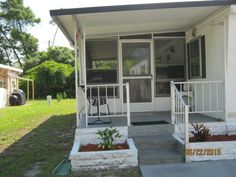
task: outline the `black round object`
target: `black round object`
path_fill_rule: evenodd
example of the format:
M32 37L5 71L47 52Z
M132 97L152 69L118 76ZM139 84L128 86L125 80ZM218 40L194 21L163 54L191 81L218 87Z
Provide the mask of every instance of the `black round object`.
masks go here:
M15 106L19 105L19 100L17 96L15 95L11 95L9 99L10 104L11 106Z
M23 105L26 104L26 100L24 91L23 91L19 89L15 89L11 95L9 99L10 105L15 106L19 105Z

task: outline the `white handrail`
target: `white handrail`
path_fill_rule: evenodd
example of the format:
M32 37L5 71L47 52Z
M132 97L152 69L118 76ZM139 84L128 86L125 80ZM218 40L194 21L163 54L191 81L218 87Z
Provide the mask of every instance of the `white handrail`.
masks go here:
M86 127L88 127L88 119L91 118L111 118L109 119L116 117L126 117L127 119L127 125L130 126L130 100L129 83L124 83L122 84L91 84L85 85L85 95L84 99L86 100L85 103L85 107ZM126 103L127 109L126 113L123 108L124 106L123 98L118 98L124 95L122 94L117 95L123 89L123 87L126 92ZM106 105L106 113L100 111L105 107L101 105ZM97 113L93 113L92 108L97 109ZM121 111L119 111L118 106L119 108L119 104L121 104ZM111 111L109 106L112 106L112 111ZM105 104L102 104L103 102L105 99ZM108 95L109 91L110 89L110 95L109 93ZM95 93L93 93L94 91L95 89ZM96 106L93 105L96 104Z
M189 114L196 113L215 113L224 112L224 103L223 105L224 100L222 94L224 87L224 81L199 81L179 82L175 82L171 81L171 107L172 123L178 127L180 133L179 135L182 140L184 140L186 146L189 141ZM187 96L186 101L182 98Z
M189 107L184 101L181 94L179 92L173 81L171 83L171 91L172 111L172 123L177 124L175 125L179 128L180 134L180 138L186 143L184 144L188 144L189 140L189 136L188 131L189 127Z
M175 86L177 84L194 84L197 83L195 84L200 83L224 83L224 81L188 81L184 82L174 82Z

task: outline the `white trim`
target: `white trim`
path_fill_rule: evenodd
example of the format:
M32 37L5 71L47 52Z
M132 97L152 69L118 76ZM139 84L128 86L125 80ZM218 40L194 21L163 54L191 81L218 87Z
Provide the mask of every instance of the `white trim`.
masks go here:
M180 39L185 39L185 36L153 36L153 39L177 39L175 38Z
M156 82L154 78L155 74L155 63L154 48L155 48L154 44L153 33L152 35L152 40L150 44L150 49L151 55L150 53L151 64L150 62L151 66L151 90L152 106L152 111L154 111L154 107L155 91L155 84Z
M151 43L152 41L152 39L120 39L120 41L122 44L125 43L141 43L146 42L149 43L147 42Z
M224 7L218 10L214 13L210 15L207 17L206 17L193 25L192 25L184 30L184 31L188 31L195 27L197 27L197 29L203 28L208 25L214 23L214 21L220 17L220 18L224 18L226 16L230 13L230 6L226 6L228 7Z
M140 105L143 109L143 111L153 111L154 96L153 91L154 93L153 76L153 68L152 70L153 62L153 39L119 39L119 44L120 49L119 54L120 52L120 57L121 69L120 67L121 82L124 83L122 82L126 79L130 80L128 79L150 79L151 81L151 86L150 84L151 90L151 100L150 102L132 103L130 101L131 112L138 112L139 109L140 111ZM144 76L123 76L123 66L122 49L122 44L125 43L149 43L150 47L150 75ZM127 106L126 104L123 105Z
M17 68L5 65L1 64L0 65L0 69L4 69L17 72L20 73L24 72L23 71L22 69Z
M123 80L130 79L152 79L152 76L123 76Z
M75 60L75 87L76 103L76 124L78 128L79 126L79 111L78 104L79 100L78 93L78 60L77 62L78 58L78 50L77 48L78 44L77 35L77 31L78 31L76 18L73 15L74 19L74 42L75 40L74 44Z

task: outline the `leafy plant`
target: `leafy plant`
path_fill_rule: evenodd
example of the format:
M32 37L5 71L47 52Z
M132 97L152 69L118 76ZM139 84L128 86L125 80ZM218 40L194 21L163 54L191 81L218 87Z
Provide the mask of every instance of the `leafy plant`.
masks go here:
M198 142L208 141L208 138L211 136L209 132L209 128L207 127L203 124L199 124L195 123L197 124L192 123L191 125L192 125L195 131L191 131L191 132L194 136L195 140Z
M56 98L59 103L63 98L63 97L62 93L58 92L56 95Z
M63 99L67 99L67 95L65 91L63 93Z
M103 130L98 130L96 134L100 137L98 137L102 142L100 144L103 150L112 150L113 148L113 144L116 138L121 138L122 136L116 128L107 128Z

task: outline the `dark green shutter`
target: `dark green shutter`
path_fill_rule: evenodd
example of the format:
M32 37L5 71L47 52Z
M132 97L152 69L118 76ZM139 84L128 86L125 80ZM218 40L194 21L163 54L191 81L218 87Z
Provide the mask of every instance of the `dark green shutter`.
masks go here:
M205 44L205 36L202 36L200 41L201 43L201 51L202 65L202 78L206 78L206 59Z
M191 75L190 68L191 70L190 59L190 43L187 43L187 55L188 69L188 79L191 79Z

